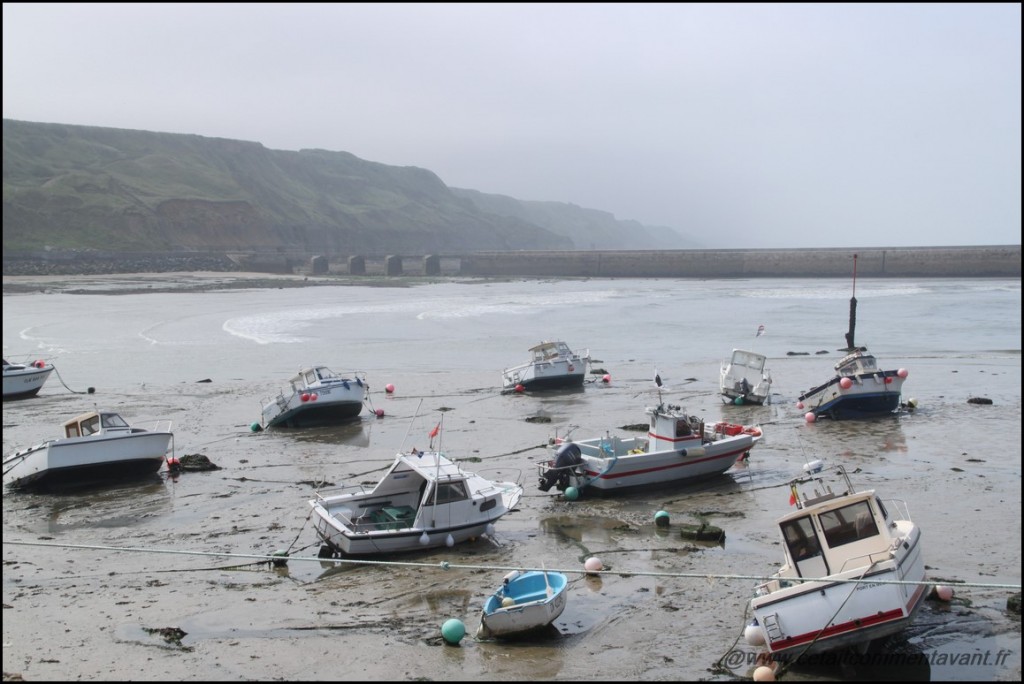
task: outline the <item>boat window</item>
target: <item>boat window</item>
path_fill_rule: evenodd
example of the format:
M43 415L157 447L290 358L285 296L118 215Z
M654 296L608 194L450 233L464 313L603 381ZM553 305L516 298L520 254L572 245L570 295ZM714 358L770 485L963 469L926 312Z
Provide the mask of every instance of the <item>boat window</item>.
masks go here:
M497 499L489 499L480 504L479 511L484 512L493 508L497 505Z
M438 504L448 503L467 499L468 497L464 482L458 481L456 482L438 483L436 488L435 503Z
M835 510L820 514L819 518L828 546L834 548L860 540L876 536L878 532L868 501L861 501Z
M676 420L676 437L682 437L691 435L691 428L689 424L688 419L684 418L680 418Z
M99 427L99 416L93 416L85 420L81 421L81 428L83 436L92 434L98 431Z
M809 516L781 523L781 528L786 544L795 563L821 554L821 548Z
M117 414L102 414L102 425L107 428L122 428L129 427L122 417Z

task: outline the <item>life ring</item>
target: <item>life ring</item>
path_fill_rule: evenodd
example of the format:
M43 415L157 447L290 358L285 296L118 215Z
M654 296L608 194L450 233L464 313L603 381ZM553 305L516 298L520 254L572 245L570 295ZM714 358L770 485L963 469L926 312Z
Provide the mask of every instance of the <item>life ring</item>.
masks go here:
M753 426L747 426L743 428L743 433L752 435L753 436L758 437L762 435L762 432L760 428Z

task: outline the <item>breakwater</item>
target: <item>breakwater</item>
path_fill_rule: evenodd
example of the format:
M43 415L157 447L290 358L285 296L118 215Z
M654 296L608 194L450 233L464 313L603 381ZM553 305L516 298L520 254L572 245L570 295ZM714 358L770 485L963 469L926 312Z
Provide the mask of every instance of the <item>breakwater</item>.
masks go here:
M1021 249L1020 245L994 246L795 249L556 251L477 252L468 254L424 255L326 255L295 251L285 252L135 253L61 252L3 255L4 276L35 275L188 272L193 271L247 271L284 274L395 276L673 278L848 277L852 271L852 256L857 253L857 274L862 277L1021 277Z

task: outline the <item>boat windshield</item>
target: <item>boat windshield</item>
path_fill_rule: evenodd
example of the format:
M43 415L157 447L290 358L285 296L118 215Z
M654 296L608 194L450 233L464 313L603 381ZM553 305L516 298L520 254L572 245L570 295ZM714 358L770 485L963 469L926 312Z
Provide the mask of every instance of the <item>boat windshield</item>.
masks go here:
M105 428L125 428L129 427L128 423L118 414L114 413L104 413L102 416L102 426Z
M819 518L828 546L834 548L878 535L878 529L867 501L860 501L850 505L820 514Z
M794 561L798 562L821 554L821 548L811 522L810 516L805 516L800 518L782 523L781 527L786 544Z
M738 350L733 353L732 363L735 365L740 365L760 370L764 367L765 357L762 355Z

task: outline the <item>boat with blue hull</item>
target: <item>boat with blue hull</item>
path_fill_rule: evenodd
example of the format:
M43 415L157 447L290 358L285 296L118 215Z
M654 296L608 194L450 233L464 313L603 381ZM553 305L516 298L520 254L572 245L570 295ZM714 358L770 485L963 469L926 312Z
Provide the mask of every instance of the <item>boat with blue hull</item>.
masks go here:
M857 302L855 294L856 280L856 255L854 255L853 295L850 300L849 329L846 335L847 348L840 350L847 352L834 366L834 375L827 381L799 395L797 408L807 411L808 422L822 417L836 420L861 419L896 414L902 407L902 387L909 372L904 368L884 370L880 368L874 355L868 352L867 347L855 345L856 310Z
M346 376L336 373L322 364L302 368L290 379L290 388L270 399L266 399L261 403L262 415L261 428L277 427L300 428L330 426L356 418L360 415L368 390L365 374L355 373Z
M581 354L575 352L563 341L544 341L530 349L531 359L526 363L502 370L503 391L529 391L571 388L583 386L590 359L589 349Z
M532 570L516 570L507 574L498 590L485 601L481 615L481 623L476 634L477 638L515 638L537 633L552 624L566 608L568 580L564 573Z

